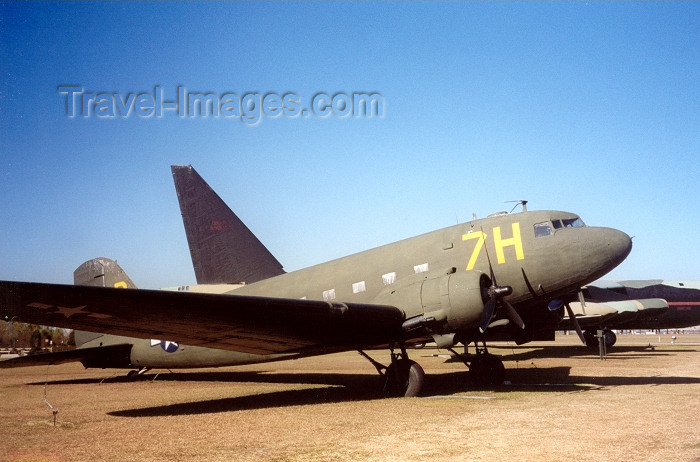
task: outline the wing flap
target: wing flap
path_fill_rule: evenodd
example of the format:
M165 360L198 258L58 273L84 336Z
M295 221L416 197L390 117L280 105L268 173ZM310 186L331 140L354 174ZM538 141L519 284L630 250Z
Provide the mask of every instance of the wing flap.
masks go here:
M330 302L283 298L127 289L0 281L0 310L4 319L14 319L24 322L142 338L163 338L189 345L261 354L296 352L321 348L358 348L384 344L397 340L405 314L394 306Z

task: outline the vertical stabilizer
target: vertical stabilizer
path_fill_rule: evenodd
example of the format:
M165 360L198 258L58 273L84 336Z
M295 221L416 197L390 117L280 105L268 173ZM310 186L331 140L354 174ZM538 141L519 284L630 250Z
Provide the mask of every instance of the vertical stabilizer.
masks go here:
M171 166L178 198L197 281L197 284L252 283L285 273L282 266L268 250L191 166Z

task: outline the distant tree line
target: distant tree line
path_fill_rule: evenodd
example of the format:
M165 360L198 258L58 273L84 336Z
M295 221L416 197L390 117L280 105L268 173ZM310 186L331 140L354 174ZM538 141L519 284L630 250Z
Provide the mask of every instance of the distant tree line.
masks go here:
M74 333L72 330L13 322L0 321L0 347L21 348L30 348L33 350L45 349L53 347L70 346L75 346Z

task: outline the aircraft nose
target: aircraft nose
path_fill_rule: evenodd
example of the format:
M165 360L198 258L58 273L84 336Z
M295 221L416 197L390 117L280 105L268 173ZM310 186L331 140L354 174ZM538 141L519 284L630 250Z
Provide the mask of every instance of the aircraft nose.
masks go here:
M632 247L632 240L629 235L616 229L606 228L604 232L604 240L606 247L606 252L610 263L616 266L622 262L630 254Z

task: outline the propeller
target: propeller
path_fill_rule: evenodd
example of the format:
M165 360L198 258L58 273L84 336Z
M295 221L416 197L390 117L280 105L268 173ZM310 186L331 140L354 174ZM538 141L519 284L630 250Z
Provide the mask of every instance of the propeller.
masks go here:
M511 286L498 286L487 249L485 246L490 273L491 285L488 289L489 300L485 303L480 320L479 329L482 334L486 331L495 312L497 307L500 305L504 311L505 316L516 325L522 329L525 327L524 322L512 305L504 298L512 293L513 290Z
M555 299L550 302L548 306L551 311L555 311L559 309L562 305L566 308L569 318L572 322L577 333L577 334L584 345L586 344L585 338L579 323L574 312L569 303L569 301L565 300ZM580 290L578 293L578 297L585 315L585 303L582 292Z
M580 339L583 343L583 344L587 344L586 343L583 333L576 317L569 303L566 303L565 306L570 319L572 320L576 331Z

